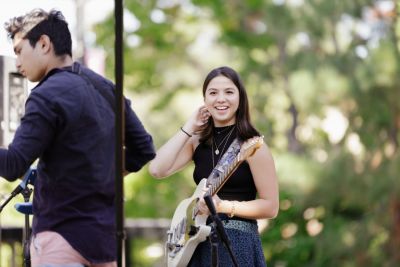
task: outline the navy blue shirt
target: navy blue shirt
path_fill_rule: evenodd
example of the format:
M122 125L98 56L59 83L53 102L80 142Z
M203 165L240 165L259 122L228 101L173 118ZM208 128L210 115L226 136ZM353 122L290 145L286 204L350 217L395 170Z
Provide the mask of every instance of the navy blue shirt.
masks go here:
M12 142L7 149L0 149L0 175L11 181L22 176L35 160L39 158L33 196L33 234L48 230L58 232L78 251L88 260L94 263L106 262L116 260L115 202L115 114L110 99L114 102L114 84L90 70L79 65L82 75L63 69L54 69L33 89L27 100L24 116ZM127 171L138 171L155 156L153 141L130 106L130 102L125 99L125 163ZM92 85L94 80L97 88Z

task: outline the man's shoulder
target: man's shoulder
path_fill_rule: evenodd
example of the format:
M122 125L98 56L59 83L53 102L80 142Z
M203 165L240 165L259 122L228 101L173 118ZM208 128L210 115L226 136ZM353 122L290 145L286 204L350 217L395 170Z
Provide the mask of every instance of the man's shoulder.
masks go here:
M32 92L40 93L41 92L54 91L54 89L58 89L59 90L65 88L70 88L76 86L77 82L78 84L80 80L74 77L75 75L71 73L69 73L65 71L57 71L42 81L34 88L33 88Z
M69 98L78 99L80 96L82 91L82 87L86 86L86 82L71 72L58 70L53 73L40 82L35 88L33 88L30 94L29 99L41 99L50 103L55 103L64 102L63 98L64 99L71 99Z
M81 66L81 70L83 74L92 79L103 82L105 84L112 87L114 86L114 83L112 81L96 72L89 68L84 66Z

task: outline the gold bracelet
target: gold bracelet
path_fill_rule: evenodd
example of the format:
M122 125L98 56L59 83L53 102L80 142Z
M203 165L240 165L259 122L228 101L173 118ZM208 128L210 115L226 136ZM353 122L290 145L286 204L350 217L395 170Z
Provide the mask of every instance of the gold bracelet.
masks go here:
M228 216L231 218L235 216L235 201L230 202L232 203L231 210L230 214Z

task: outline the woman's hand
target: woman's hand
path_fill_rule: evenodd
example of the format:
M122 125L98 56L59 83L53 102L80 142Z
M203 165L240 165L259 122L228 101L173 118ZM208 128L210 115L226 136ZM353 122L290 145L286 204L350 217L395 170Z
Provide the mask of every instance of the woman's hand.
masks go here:
M198 207L200 211L201 214L206 215L210 215L211 213L207 206L203 197L199 199L198 203ZM219 212L219 208L218 210L219 204L223 201L216 195L214 195L212 199L213 201L213 203L217 213Z
M200 129L200 127L207 123L211 115L205 106L203 105L198 108L190 117L187 122L183 125L184 130L192 134Z

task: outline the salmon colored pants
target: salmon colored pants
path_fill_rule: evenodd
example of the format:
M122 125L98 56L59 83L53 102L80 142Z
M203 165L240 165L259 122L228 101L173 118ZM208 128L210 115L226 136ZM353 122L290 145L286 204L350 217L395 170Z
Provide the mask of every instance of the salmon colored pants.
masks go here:
M55 232L49 231L39 233L32 237L30 248L31 258L31 267L82 267L86 266L93 267L116 267L117 265L116 261L110 262L93 264L88 261L78 252L59 234Z

